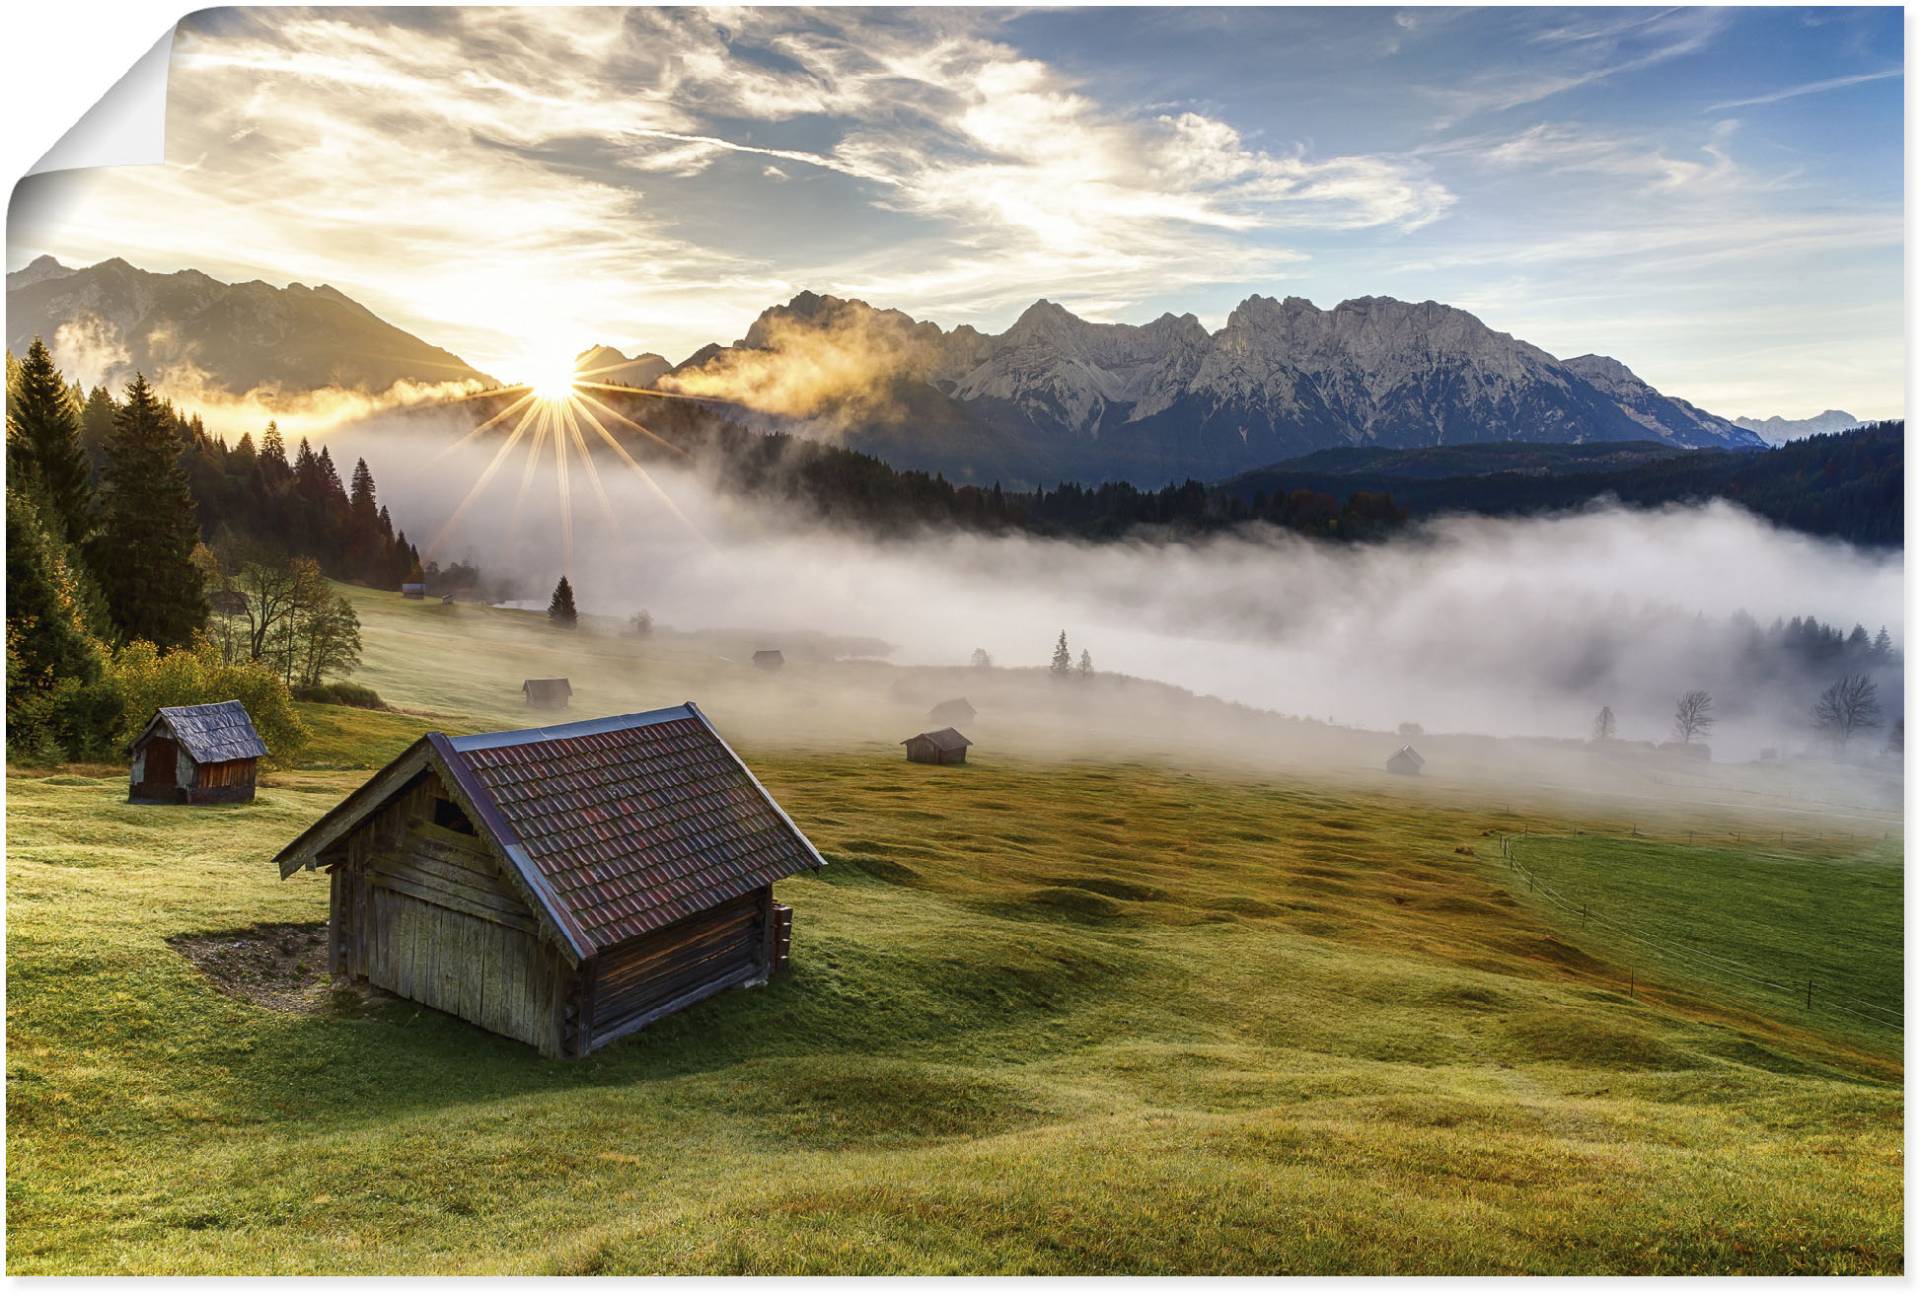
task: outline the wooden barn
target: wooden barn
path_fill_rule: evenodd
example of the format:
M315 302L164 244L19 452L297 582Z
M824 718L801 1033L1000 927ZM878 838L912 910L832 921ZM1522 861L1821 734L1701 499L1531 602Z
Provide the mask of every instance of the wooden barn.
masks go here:
M966 751L973 743L952 727L918 734L899 743L906 747L906 758L912 762L935 764L961 764L966 762Z
M779 649L764 649L753 652L752 662L756 667L767 670L778 670L784 666L784 655Z
M406 582L399 587L403 598L411 600L424 600L426 596L426 585L422 583Z
M730 987L762 983L787 964L792 911L773 901L773 883L826 865L820 855L691 701L683 706L543 728L453 738L430 732L276 856L283 879L307 868L331 875L329 967L335 979L364 981L535 1046L548 1056L582 1056Z
M160 708L128 747L131 758L129 801L140 803L193 804L243 803L254 799L258 760L269 753L243 704L238 699L209 704Z
M963 697L943 701L932 707L927 716L930 722L947 726L972 721L977 715L975 708Z
M523 696L529 708L559 710L569 708L571 689L569 680L565 678L524 679L522 687Z
M1388 773L1410 776L1418 776L1424 767L1425 760L1411 745L1403 747L1388 759L1385 766Z

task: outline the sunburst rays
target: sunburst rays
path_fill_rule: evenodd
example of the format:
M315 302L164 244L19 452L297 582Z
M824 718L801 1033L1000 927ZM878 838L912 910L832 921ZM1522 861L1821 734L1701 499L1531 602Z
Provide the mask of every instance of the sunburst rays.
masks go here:
M713 547L655 477L627 450L602 417L643 436L652 444L684 459L686 452L588 390L627 395L637 393L678 399L675 393L620 386L593 380L618 368L618 364L587 368L531 365L532 380L483 393L508 402L441 450L434 460L439 462L513 419L509 431L454 510L423 551L423 557L433 557L458 530L474 506L523 443L527 446L509 520L509 534L517 535L545 456L550 453L563 573L572 573L575 543L573 472L578 465L604 523L611 529L619 523L587 434L589 429L675 521L706 548Z

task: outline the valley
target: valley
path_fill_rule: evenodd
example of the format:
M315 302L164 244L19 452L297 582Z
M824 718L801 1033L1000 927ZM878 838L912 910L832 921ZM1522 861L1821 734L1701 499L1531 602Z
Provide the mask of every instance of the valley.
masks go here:
M1898 1272L1902 1261L1900 1035L1701 981L1535 902L1499 855L1506 836L1558 886L1643 925L1683 927L1791 861L1846 940L1796 946L1794 909L1758 909L1715 948L1898 1003L1900 875L1897 816L1773 793L1728 768L1714 790L1652 775L1632 801L1520 778L1491 750L1476 770L1406 783L1340 752L1348 733L1271 760L1257 734L1202 759L1169 723L1079 721L1067 749L1043 679L995 669L966 767L910 766L892 744L951 679L850 660L824 639L772 677L744 664L739 637L551 630L539 616L349 590L366 627L366 680L396 711L302 705L310 745L247 806L203 811L126 805L123 769L9 770L9 1269L18 1272L1689 1272ZM168 943L325 918L325 885L278 878L269 855L426 726L459 732L524 722L517 680L533 671L573 676L580 714L699 699L830 861L826 872L779 887L796 912L794 971L771 988L726 994L585 1061L562 1064L406 1001L338 994L291 1011L232 996ZM1716 846L1703 872L1688 834L1767 833L1765 855Z

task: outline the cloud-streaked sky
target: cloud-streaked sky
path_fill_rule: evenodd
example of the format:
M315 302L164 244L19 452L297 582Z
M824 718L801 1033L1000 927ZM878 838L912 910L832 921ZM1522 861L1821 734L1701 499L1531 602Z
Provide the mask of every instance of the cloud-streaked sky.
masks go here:
M758 311L807 287L997 331L1042 294L1090 318L1137 321L1189 309L1213 327L1248 293L1308 296L1323 306L1369 294L1447 301L1563 357L1595 350L1621 359L1657 386L1722 414L1806 416L1832 405L1869 417L1903 412L1903 32L1899 9L1673 9L471 10L212 10L184 21L173 59L167 166L40 177L20 189L9 230L9 269L47 251L73 265L117 255L150 269L200 268L219 277L327 283L497 376L513 380L537 359L599 342L681 358L704 343L739 338Z

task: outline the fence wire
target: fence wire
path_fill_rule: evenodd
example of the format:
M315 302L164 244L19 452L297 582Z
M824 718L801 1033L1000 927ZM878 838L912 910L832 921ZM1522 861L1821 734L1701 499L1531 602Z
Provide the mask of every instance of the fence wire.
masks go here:
M1813 997L1819 996L1823 1008L1904 1033L1904 1015L1878 1004L1832 990L1819 993L1816 979L1789 984L1744 963L1663 940L1593 911L1589 903L1576 903L1544 881L1537 872L1520 862L1514 850L1515 835L1501 836L1503 859L1511 870L1527 879L1530 889L1563 910L1580 917L1584 924L1592 925L1693 968L1734 978L1799 1000L1804 997L1809 1011Z

